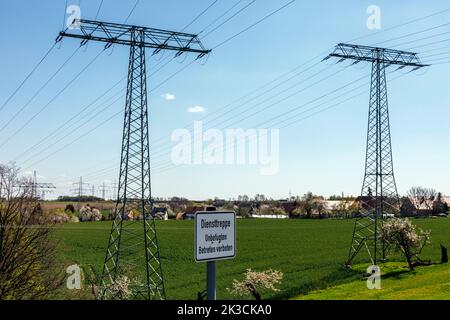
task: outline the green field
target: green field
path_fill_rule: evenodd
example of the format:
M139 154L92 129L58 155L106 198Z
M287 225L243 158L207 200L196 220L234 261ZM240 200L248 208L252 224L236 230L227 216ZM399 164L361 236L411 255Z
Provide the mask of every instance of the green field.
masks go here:
M314 291L306 295L297 296L296 299L303 300L341 300L345 299L358 300L414 300L419 299L442 300L450 300L450 264L435 265L417 269L411 272L402 264L396 263L389 263L381 266L382 273L381 290L369 290L367 289L365 280L357 280L347 283L322 290Z
M235 260L218 262L218 299L233 299L226 289L235 278L241 278L247 268L260 271L272 268L283 272L284 276L280 292L263 295L264 299L288 299L320 289L361 280L361 272L343 269L342 265L347 255L354 221L349 220L238 220L237 229L237 256ZM194 263L194 225L192 221L158 221L157 226L168 299L195 299L197 292L205 289L205 265ZM59 257L62 266L78 264L88 271L91 264L97 272L101 272L111 222L90 223L66 224L56 229L55 236L60 242ZM424 249L422 258L438 262L440 258L440 242L450 247L450 218L413 220L419 227L432 231L432 244ZM91 298L88 289L81 293L62 289L57 296L62 299Z

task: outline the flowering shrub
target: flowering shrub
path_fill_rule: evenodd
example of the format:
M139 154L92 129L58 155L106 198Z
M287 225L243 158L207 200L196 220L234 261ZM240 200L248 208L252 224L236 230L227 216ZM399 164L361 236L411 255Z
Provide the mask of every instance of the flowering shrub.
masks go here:
M49 211L46 215L46 219L52 223L58 224L62 223L75 222L79 222L74 220L74 216L68 214L61 209L54 209Z
M90 207L86 206L84 206L79 210L80 221L84 222L86 221L90 221L91 211Z
M79 219L78 217L74 215L70 215L69 222L72 223L79 223Z
M126 300L130 299L132 295L132 291L130 287L131 282L129 278L125 276L119 276L112 284L108 286L108 290L112 296L120 300Z
M248 269L243 280L239 281L235 279L233 280L232 289L227 289L233 294L240 296L252 295L256 300L261 300L261 294L260 292L264 290L276 292L280 290L276 286L281 283L283 276L282 272L270 269L262 272L258 272Z
M120 274L113 283L103 287L92 284L95 283L95 278L91 277L92 288L92 292L94 296L95 300L100 300L102 297L103 290L105 290L108 299L127 300L131 299L133 296L133 291L131 288L132 285L139 285L137 281L133 282L126 276Z
M85 206L80 209L80 217L81 221L85 222L86 221L101 221L103 216L99 210L95 208L91 208L90 206Z
M393 245L394 249L403 253L408 263L410 270L414 269L413 259L415 258L420 261L419 255L426 244L430 242L430 231L424 231L415 227L409 219L403 219L395 218L387 221L383 224L383 237L386 242Z
M286 213L282 208L265 204L260 206L259 213L261 215L286 215Z
M91 221L101 221L103 217L101 213L98 209L94 208L91 211Z

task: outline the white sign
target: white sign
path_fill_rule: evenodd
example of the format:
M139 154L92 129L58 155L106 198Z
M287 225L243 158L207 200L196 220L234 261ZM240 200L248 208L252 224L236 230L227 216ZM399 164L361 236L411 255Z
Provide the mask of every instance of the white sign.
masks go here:
M197 212L195 216L195 258L197 262L203 262L227 259L231 259L235 257L236 253L236 214L233 212Z

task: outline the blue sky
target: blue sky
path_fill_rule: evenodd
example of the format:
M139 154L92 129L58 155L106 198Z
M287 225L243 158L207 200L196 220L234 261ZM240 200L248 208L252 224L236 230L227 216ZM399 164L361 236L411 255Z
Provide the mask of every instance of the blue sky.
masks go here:
M217 196L225 198L262 193L275 198L311 191L318 194L359 194L363 177L369 91L348 102L307 118L300 116L291 118L296 123L280 131L280 172L272 176L261 176L257 166L182 166L166 170L170 166L171 134L177 128L192 127L195 120L212 119L224 112L224 106L298 66L307 63L300 71L320 61L335 44L366 36L356 43L371 45L384 41L386 46L402 45L398 50L422 45L417 51L437 50L422 55L444 53L424 60L449 57L448 26L399 39L397 38L447 23L450 18L450 11L394 29L388 28L449 8L447 1L321 1L298 1L260 24L213 51L208 60L194 63L167 82L149 93L150 127L153 152L152 188L154 197L181 196L200 199ZM104 54L25 128L0 148L0 164L15 160L24 172L36 170L42 182L54 182L58 188L53 195L70 194L71 184L83 176L84 181L97 186L117 180L124 99L120 99L95 118L91 116L105 107L104 101L114 101L125 89L124 82L99 101L84 117L76 119L34 149L17 158L22 153L60 126L127 74L128 48L118 46ZM406 74L394 80L404 70L388 76L388 86L395 171L399 193L404 194L410 187L418 185L431 187L450 195L450 176L448 168L450 132L447 127L450 118L448 78L450 64L440 64L423 71ZM65 0L21 1L0 2L1 51L0 106L4 102L53 43L63 24ZM215 128L254 128L258 124L364 76L359 85L370 79L370 66L361 64L353 67L329 61L317 64L300 76L246 106L232 105L221 118L237 117L222 126L217 120L209 125ZM180 30L212 2L207 0L185 1L177 0L159 1L141 0L129 20L130 24ZM39 110L103 49L101 44L91 43L78 51L70 62L10 125L0 132L0 144L10 137ZM78 46L78 40L66 39L50 55L20 91L0 113L0 128L22 107ZM203 40L205 47L211 48L250 25L287 2L279 0L263 1L257 0L241 13ZM134 5L134 0L119 1L105 0L97 19L122 23ZM269 105L262 103L249 111L245 120L238 113L302 80L303 84L277 97L275 101L326 76L331 77L264 111L252 113ZM197 33L238 1L219 0L209 11L187 28L187 32ZM147 87L152 88L192 61L196 56L185 56L175 60L149 78ZM373 4L381 8L382 32L369 30L366 25L368 6ZM94 19L100 0L80 0L82 18ZM170 58L171 53L147 58L148 74ZM87 119L87 124L62 140L57 141ZM187 109L202 105L204 112L191 114ZM115 113L120 114L97 129L92 130ZM168 102L163 96L168 93L176 97ZM252 2L244 0L235 9ZM279 128L269 122L265 128ZM69 4L79 4L78 0L68 0ZM78 142L64 146L81 136ZM423 45L441 40L437 45ZM437 61L448 62L450 58Z

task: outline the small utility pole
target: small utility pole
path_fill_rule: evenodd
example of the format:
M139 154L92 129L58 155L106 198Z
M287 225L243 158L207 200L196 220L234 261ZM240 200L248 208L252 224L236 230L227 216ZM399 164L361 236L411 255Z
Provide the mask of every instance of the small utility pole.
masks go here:
M108 188L105 183L106 182L103 182L101 187L100 188L101 196L102 194L102 199L106 201L106 191Z
M18 186L17 187L29 188L31 195L31 197L37 199L41 198L43 201L46 192L50 192L52 189L56 189L56 187L51 183L39 183L37 180L37 175L36 171L34 171L32 181L29 182Z
M116 201L117 199L117 182L115 179L112 185L113 190L112 191L111 200Z
M81 176L78 182L72 184L77 187L73 190L75 192L78 199L78 209L80 208L81 204L81 199L85 194L85 188L83 188L89 184L83 182L83 178Z

